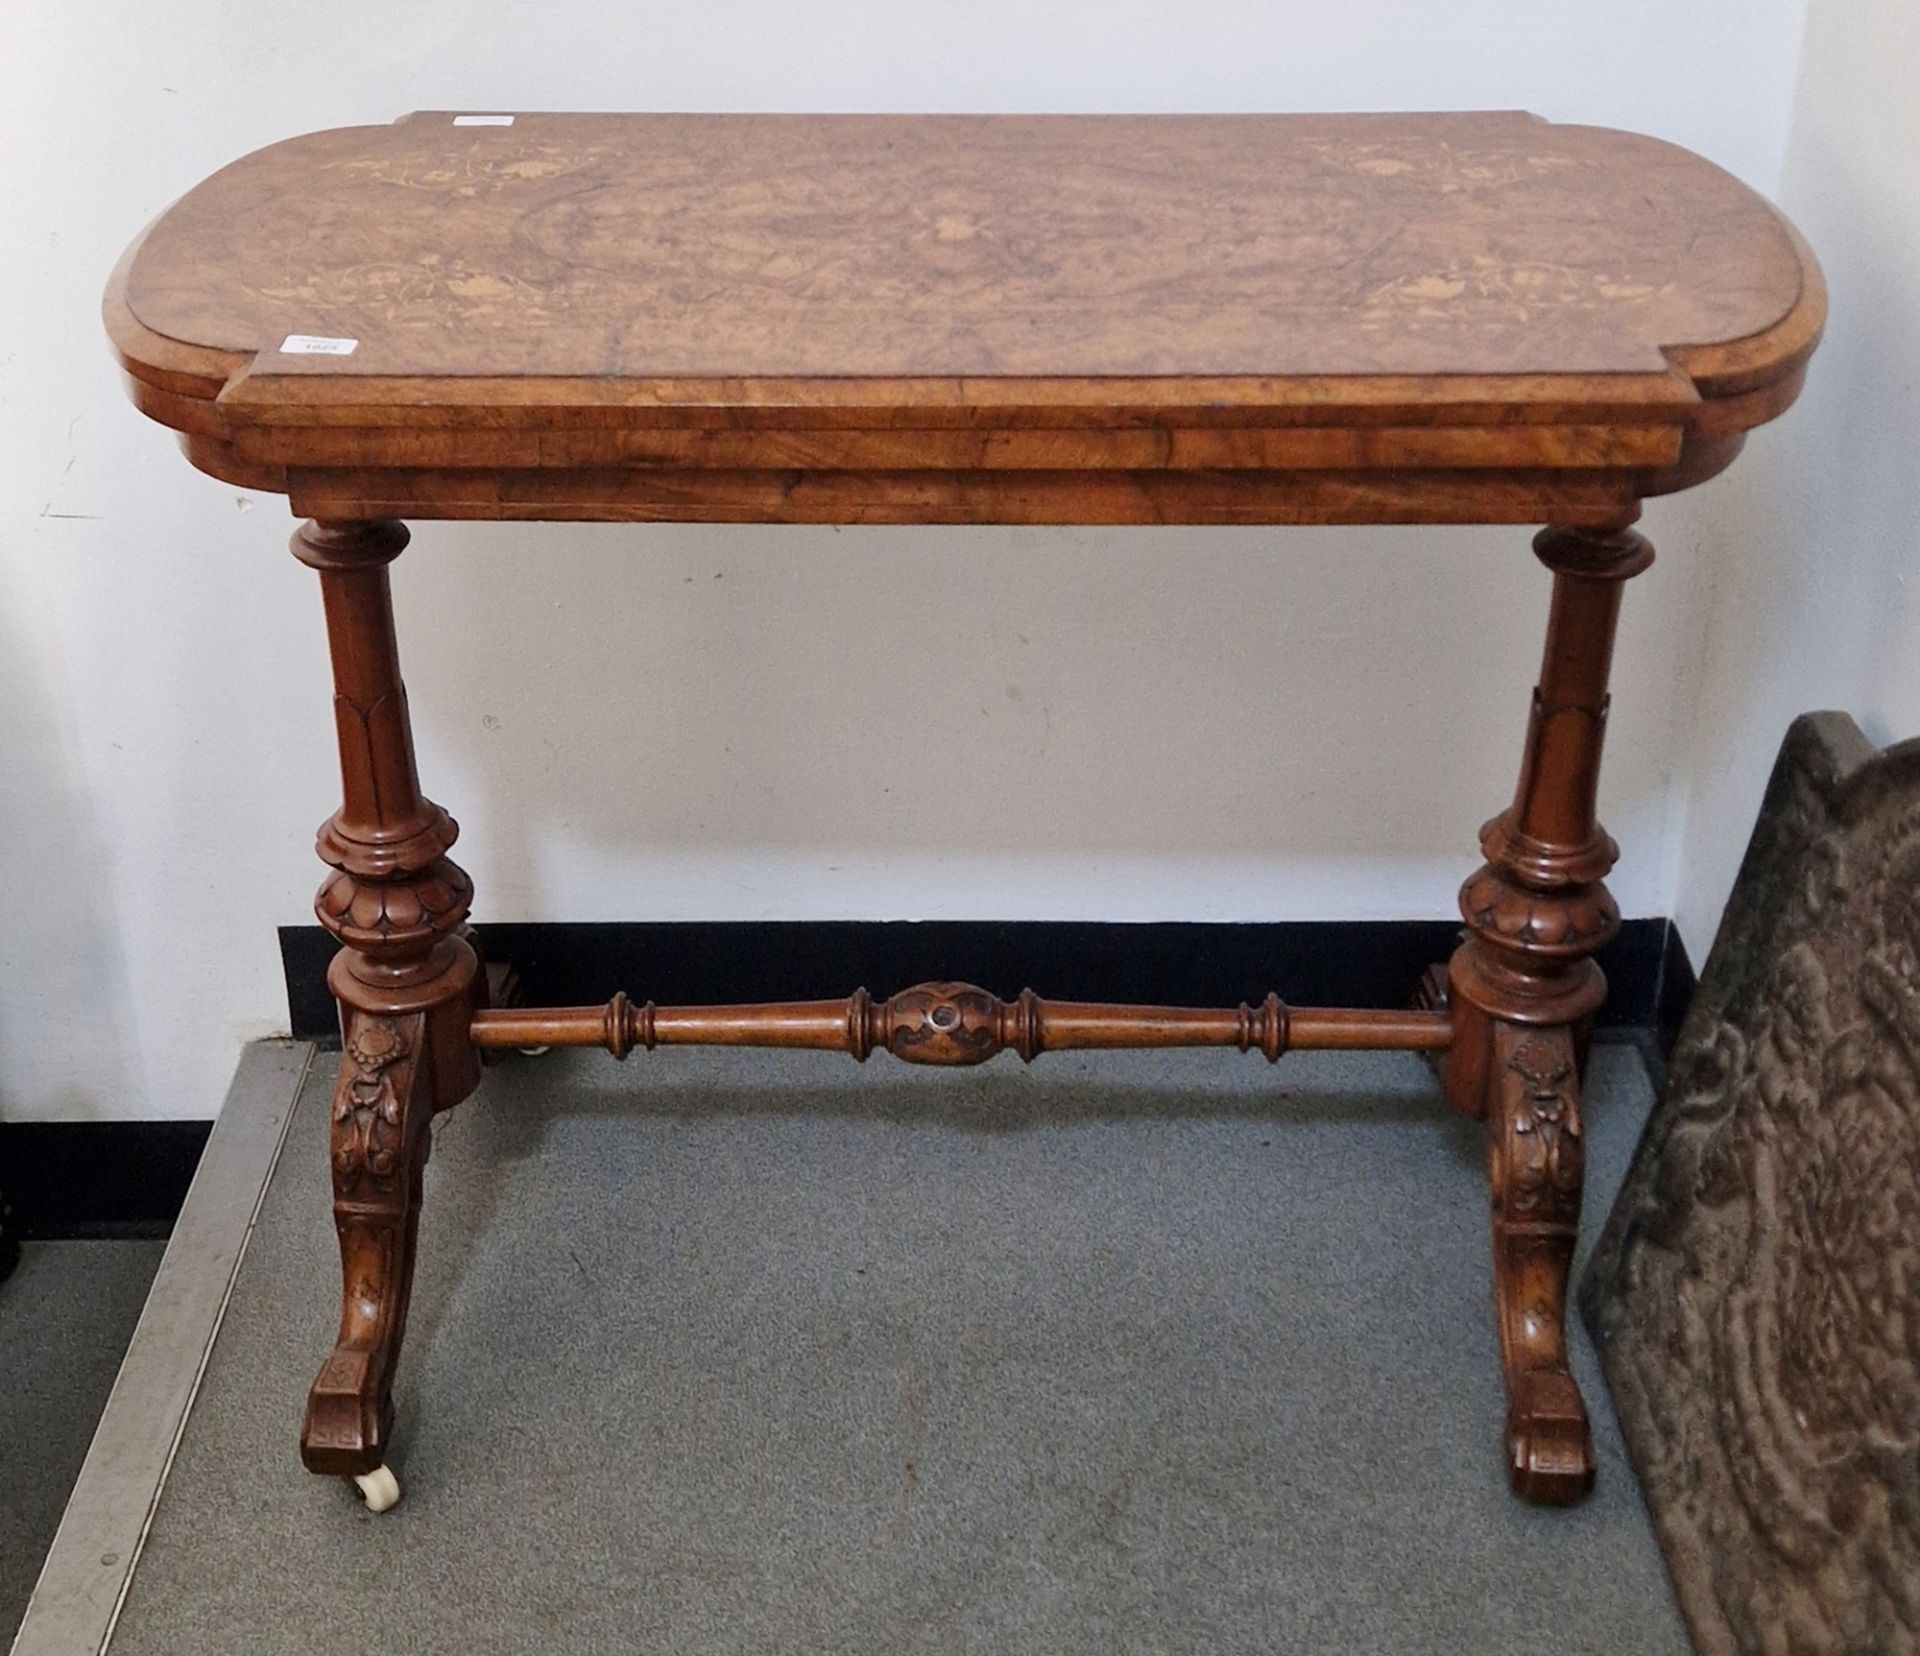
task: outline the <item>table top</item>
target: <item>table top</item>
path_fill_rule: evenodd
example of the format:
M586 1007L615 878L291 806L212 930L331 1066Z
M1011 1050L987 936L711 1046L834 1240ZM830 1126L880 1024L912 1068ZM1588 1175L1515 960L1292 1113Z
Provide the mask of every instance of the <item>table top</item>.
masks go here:
M235 162L176 202L127 253L106 295L107 324L139 405L183 434L190 459L228 480L290 492L297 508L336 515L715 517L861 521L1269 521L1621 519L1642 495L1696 481L1728 463L1742 433L1791 402L1825 314L1819 267L1790 226L1756 194L1698 156L1651 138L1513 114L1160 117L489 115L441 113L299 137Z

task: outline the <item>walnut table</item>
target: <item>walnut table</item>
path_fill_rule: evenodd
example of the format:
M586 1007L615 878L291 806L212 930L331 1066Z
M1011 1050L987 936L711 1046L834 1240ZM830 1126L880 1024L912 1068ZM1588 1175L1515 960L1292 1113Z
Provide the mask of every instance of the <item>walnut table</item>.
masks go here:
M1527 1499L1566 1503L1591 1487L1593 1453L1561 1326L1582 1184L1579 1067L1605 984L1592 956L1619 924L1603 880L1618 851L1594 817L1609 667L1622 584L1653 558L1633 524L1643 498L1707 480L1796 395L1825 314L1820 271L1798 235L1756 194L1691 153L1642 137L1508 113L1323 117L718 117L430 113L278 143L213 175L161 216L123 258L105 297L106 322L138 408L176 431L191 463L228 483L290 497L296 556L319 572L332 651L345 803L320 829L320 919L342 944L330 974L346 1037L330 1139L345 1296L338 1342L312 1389L301 1445L311 1470L358 1477L374 1505L390 1504L391 1383L404 1329L431 1116L470 1094L487 1050L553 1043L630 1048L694 1042L828 1048L947 1065L1075 1047L1404 1048L1435 1054L1451 1105L1485 1121L1491 1146L1493 1261L1512 1484ZM694 1008L637 1003L530 1011L490 1005L448 814L419 791L385 568L407 543L402 518L884 524L1544 524L1532 547L1553 575L1552 608L1514 802L1481 831L1482 865L1461 892L1466 938L1411 1010L1150 1007L999 998L965 984L922 984L886 999Z

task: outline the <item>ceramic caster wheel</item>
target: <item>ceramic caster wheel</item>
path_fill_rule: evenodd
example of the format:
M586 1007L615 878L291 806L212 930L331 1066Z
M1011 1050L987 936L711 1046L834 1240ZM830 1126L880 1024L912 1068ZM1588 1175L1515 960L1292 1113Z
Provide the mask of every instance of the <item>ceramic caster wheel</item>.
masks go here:
M383 1465L371 1473L353 1476L352 1481L363 1497L370 1512L377 1514L386 1512L399 1502L401 1491L397 1478L389 1466Z
M539 1046L516 1049L521 1056L529 1058L536 1058L548 1054L551 1050L551 1046Z

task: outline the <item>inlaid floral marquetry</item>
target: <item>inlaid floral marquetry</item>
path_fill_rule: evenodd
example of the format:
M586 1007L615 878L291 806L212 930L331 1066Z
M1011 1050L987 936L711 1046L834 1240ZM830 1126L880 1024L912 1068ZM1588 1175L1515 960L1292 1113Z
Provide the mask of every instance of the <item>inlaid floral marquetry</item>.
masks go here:
M1759 197L1702 158L1651 138L1506 114L1176 117L877 117L516 115L510 125L470 126L430 112L389 125L322 132L272 146L217 173L162 216L121 267L106 301L109 324L143 407L183 432L195 462L229 480L290 492L313 515L545 516L863 521L1345 521L1451 519L1610 521L1641 495L1699 480L1727 463L1740 434L1789 402L1825 311L1819 273L1793 231Z

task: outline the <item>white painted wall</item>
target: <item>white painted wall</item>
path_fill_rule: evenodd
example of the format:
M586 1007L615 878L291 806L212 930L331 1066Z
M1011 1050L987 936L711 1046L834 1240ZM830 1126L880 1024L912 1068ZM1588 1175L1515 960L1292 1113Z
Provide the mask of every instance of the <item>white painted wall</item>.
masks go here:
M1812 0L1781 191L1782 203L1818 251L1830 282L1831 321L1802 400L1784 425L1752 437L1713 543L1708 641L1686 767L1694 794L1685 830L1676 914L1696 956L1705 954L1734 878L1780 741L1793 716L1815 708L1845 709L1880 745L1920 734L1920 227L1920 111L1912 85L1920 54L1920 9L1908 0Z
M513 6L449 0L302 7L13 0L0 79L8 189L0 195L0 625L6 779L0 825L0 1113L9 1118L202 1116L214 1108L240 1039L284 1027L274 925L305 920L319 873L308 835L334 802L324 650L312 576L284 554L285 508L197 475L121 397L96 320L98 289L135 230L210 169L283 135L431 107L902 110L1233 110L1515 106L1672 137L1769 189L1780 172L1804 0L1374 0L1287 7L1242 0L839 0ZM394 576L426 785L461 818L481 917L1388 917L1449 914L1480 823L1510 792L1547 589L1519 531L1083 532L424 527ZM1629 914L1669 912L1682 852L1683 756L1702 625L1702 540L1741 485L1734 478L1648 514L1664 556L1628 604L1604 815L1629 849L1615 885Z

